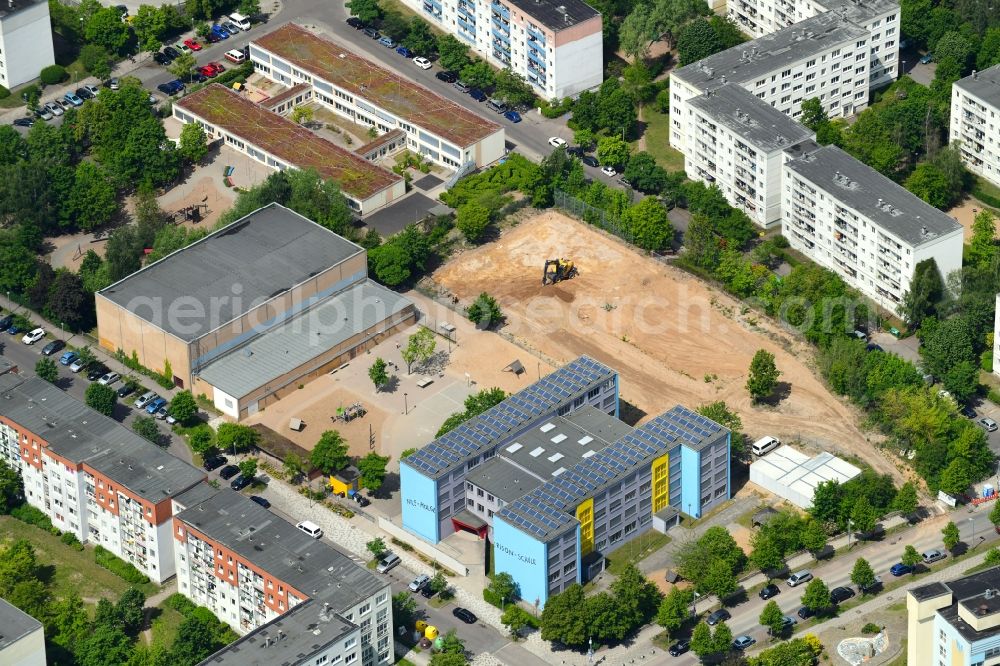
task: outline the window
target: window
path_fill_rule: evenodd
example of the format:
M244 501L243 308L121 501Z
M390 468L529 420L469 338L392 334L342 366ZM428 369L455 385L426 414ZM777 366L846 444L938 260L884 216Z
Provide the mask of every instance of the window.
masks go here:
M324 655L314 661L317 666L324 664L328 661L328 655Z

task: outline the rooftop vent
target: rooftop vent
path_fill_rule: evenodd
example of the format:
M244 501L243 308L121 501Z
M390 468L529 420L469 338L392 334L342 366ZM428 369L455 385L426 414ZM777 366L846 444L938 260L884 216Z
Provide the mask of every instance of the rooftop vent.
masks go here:
M988 615L990 610L989 605L985 604L981 604L977 610L977 614L981 616Z

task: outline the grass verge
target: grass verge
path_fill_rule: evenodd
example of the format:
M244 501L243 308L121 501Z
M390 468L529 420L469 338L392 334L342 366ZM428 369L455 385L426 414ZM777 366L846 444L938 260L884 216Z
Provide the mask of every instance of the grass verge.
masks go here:
M165 605L161 604L158 608L158 613L151 623L151 628L152 638L151 645L169 649L172 645L177 635L180 625L185 618L179 612Z
M606 569L608 573L617 576L621 574L628 564L635 564L670 542L670 537L654 530L649 530L644 533L620 546L609 554L606 558L608 562Z
M684 155L671 147L669 141L669 116L658 112L651 108L647 107L643 111L643 121L646 125L644 130L645 144L645 151L651 154L659 165L668 171L675 172L684 170ZM637 142L633 142L632 147L635 151Z

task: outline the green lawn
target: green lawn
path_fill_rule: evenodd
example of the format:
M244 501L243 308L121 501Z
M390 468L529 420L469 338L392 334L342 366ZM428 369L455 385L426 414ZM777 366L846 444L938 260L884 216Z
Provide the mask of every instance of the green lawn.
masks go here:
M609 554L606 558L608 563L606 568L607 572L613 575L620 575L628 564L635 564L670 542L671 538L655 530L650 529L641 535L624 544Z
M428 26L432 34L436 35L440 35L444 34L441 30L431 23L421 14L407 6L399 0L380 0L379 5L384 11L395 10L403 16L408 19L415 16L421 18Z
M645 130L645 150L653 156L658 164L669 171L675 172L684 170L684 157L680 152L672 148L669 143L669 115L659 113L651 108L644 108L643 113L643 121L646 125ZM632 146L635 150L637 142L633 142Z
M180 625L184 617L177 611L162 604L155 611L156 615L153 619L151 624L152 640L152 645L169 649L173 643L178 631Z
M0 516L0 543L5 545L22 537L31 542L35 549L38 563L47 569L46 575L50 575L53 594L59 599L75 591L91 606L95 605L97 599L104 597L115 599L129 587L128 583L114 574L96 564L92 547L79 552L64 544L52 534L8 516ZM148 597L159 589L154 583L139 586Z

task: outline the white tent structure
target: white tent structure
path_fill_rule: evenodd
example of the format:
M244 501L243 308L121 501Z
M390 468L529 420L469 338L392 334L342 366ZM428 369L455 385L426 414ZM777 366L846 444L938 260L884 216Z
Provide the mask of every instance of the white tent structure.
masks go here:
M750 481L770 492L791 502L802 509L807 509L811 507L816 487L822 482L833 480L843 483L861 474L860 469L827 452L822 453L812 458L788 446L783 445L750 465Z

